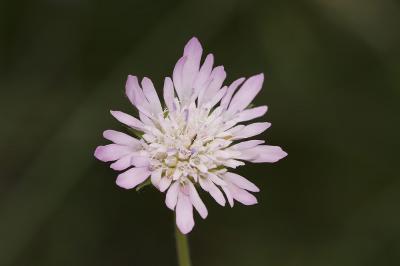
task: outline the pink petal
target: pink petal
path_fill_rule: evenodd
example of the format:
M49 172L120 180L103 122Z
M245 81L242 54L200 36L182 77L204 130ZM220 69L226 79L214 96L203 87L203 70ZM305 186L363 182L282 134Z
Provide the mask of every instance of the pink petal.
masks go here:
M258 202L256 198L251 194L245 190L240 188L233 184L228 184L228 188L231 192L232 195L235 200L245 205L253 205L257 203Z
M239 134L243 129L244 131L245 126L243 125L238 125L234 127L233 127L228 130L227 130L222 134L226 134L226 133L230 135L239 135ZM222 137L219 135L217 135L217 137Z
M241 150L240 153L242 153L238 156L235 156L236 159L249 161L252 162L259 156L259 153L255 150L252 148L248 148L250 149Z
M208 104L209 109L210 108L213 108L222 98L225 94L227 89L226 85L225 87L221 88L210 101Z
M189 99L192 94L193 87L193 83L198 73L199 69L202 52L202 48L200 43L197 38L193 37L186 45L184 49L184 54L187 58L182 71L182 86L184 90L185 99Z
M112 130L107 130L103 132L103 134L104 138L109 140L115 143L116 144L126 145L136 147L142 146L141 145L140 141L124 133Z
M208 176L213 183L217 185L221 186L221 187L226 185L225 181L223 180L218 176L212 173L208 173Z
M234 93L238 87L239 86L242 84L245 79L246 78L240 78L232 82L232 83L228 88L228 89L224 97L221 102L221 107L225 108L226 110L231 100Z
M228 172L224 174L224 178L234 184L240 188L253 192L258 192L260 191L258 187L251 182L245 178L237 174Z
M117 177L116 184L121 187L127 189L131 189L142 183L149 177L151 173L146 166L142 168L132 168L121 174Z
M246 164L242 162L237 160L231 159L229 160L227 160L223 162L223 166L224 165L231 168L238 168L236 167L244 165Z
M162 177L160 181L158 187L161 192L167 191L165 190L170 186L172 179L168 177Z
M256 146L264 143L266 141L260 140L250 140L248 141L240 142L240 143L230 146L230 148L232 148L236 150L242 150L252 148Z
M262 145L255 147L252 150L258 154L258 157L251 161L257 163L262 163L266 162L273 163L278 161L283 158L287 156L287 153L282 150L279 146Z
M264 76L263 74L258 74L247 79L238 92L233 97L228 109L231 112L235 112L244 110L253 100L257 94L258 94L262 87Z
M98 159L105 162L118 160L119 159L128 154L132 152L132 151L130 147L116 144L111 144L103 146L98 146L95 151L94 156Z
M163 92L164 100L168 110L173 110L174 91L174 89L172 81L169 77L166 77L164 83L164 87Z
M173 81L175 89L180 100L181 99L182 101L183 94L183 90L182 77L183 67L187 59L187 57L186 56L182 56L177 62L173 71Z
M214 60L214 58L212 54L208 54L203 64L200 69L198 74L194 82L193 88L194 86L195 90L195 95L199 95L200 90L204 90L205 88L204 86L209 79L211 73Z
M136 106L136 102L135 95L137 94L136 90L141 90L136 76L128 75L127 82L126 80L125 92L128 98L133 105Z
M110 111L111 115L115 117L118 121L126 125L135 129L143 131L144 129L144 124L139 120L125 113L118 111Z
M178 181L176 181L170 186L166 194L165 204L166 202L166 204L169 209L174 210L177 202L179 190L180 190L180 185Z
M159 183L161 179L162 170L163 169L159 168L153 171L152 172L151 177L151 181L154 186L158 188L159 187Z
M109 166L114 170L119 171L120 171L124 170L129 167L131 166L131 155L126 155L118 160Z
M222 206L225 206L226 201L222 193L214 183L212 182L207 178L200 178L199 180L200 185L205 191L209 192L216 202Z
M149 166L150 160L150 158L146 156L132 156L131 159L131 164L135 166L136 167L144 167Z
M155 126L153 122L150 118L140 111L139 112L139 117L141 122L145 125L147 125L153 127Z
M206 90L201 91L199 95L199 106L205 104L213 98L221 87L226 77L226 73L223 66L219 66L215 68L214 68L212 72L210 77L211 81Z
M149 102L155 114L163 112L162 111L162 109L160 101L156 91L152 82L149 78L145 77L142 80L143 93Z
M199 41L196 37L192 37L185 46L184 49L184 56L191 57L192 57L200 61L202 53L202 47Z
M185 234L189 233L193 228L194 226L193 211L193 207L188 196L181 192L178 195L178 199L176 209L176 222L177 226L182 233Z
M191 202L202 218L204 219L207 217L208 213L207 209L200 197L197 191L192 182L188 182L189 191L189 195Z
M246 138L252 137L260 134L270 127L271 125L270 123L266 122L261 122L259 123L254 123L246 126L240 131L235 134L235 139Z
M150 112L149 107L150 107L148 102L142 91L141 87L139 85L137 77L129 75L126 84L126 94L131 102L136 108L144 113L149 116L151 115Z
M231 192L227 186L222 186L222 190L223 190L228 200L230 206L233 207L234 205L234 200Z
M238 122L247 121L263 116L267 111L268 110L267 106L261 106L259 107L258 107L247 109L239 113L236 119Z

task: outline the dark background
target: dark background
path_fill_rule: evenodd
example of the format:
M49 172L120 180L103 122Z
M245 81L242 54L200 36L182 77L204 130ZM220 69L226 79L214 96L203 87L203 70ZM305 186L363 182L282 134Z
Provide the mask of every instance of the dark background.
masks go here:
M122 190L115 185L116 173L92 157L95 146L106 143L101 136L103 129L123 129L109 114L110 109L133 111L123 92L127 74L151 77L160 90L164 76L169 76L187 41L197 35L207 52L214 52L217 64L225 65L229 82L239 77L264 72L267 78L256 103L270 106L265 119L274 125L263 136L270 144L282 146L290 155L276 164L250 165L238 170L263 189L257 195L260 204L253 206L220 207L203 193L210 216L204 221L196 214L196 226L190 237L194 266L205 265L353 266L400 265L400 245L399 115L400 71L400 4L392 0L212 1L128 1L60 0L22 1L2 0L0 6L0 107L1 119L0 142L0 266L176 265L173 229L173 213L164 206L164 195L149 187L139 192Z

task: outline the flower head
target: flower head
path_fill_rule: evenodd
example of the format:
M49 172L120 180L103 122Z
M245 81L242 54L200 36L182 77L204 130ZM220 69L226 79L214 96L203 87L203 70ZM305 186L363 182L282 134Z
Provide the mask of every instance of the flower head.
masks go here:
M228 86L222 86L227 74L222 66L213 67L214 56L209 53L201 65L202 48L197 38L192 38L185 47L183 55L176 64L171 78L167 77L164 82L163 95L165 105L162 105L151 80L145 77L140 84L137 76L129 76L126 85L126 95L139 112L139 119L119 111L111 111L112 115L120 122L132 129L141 133L139 138L112 130L106 130L102 136L114 143L97 147L95 157L103 162L113 161L111 168L118 171L125 171L117 176L117 185L126 189L132 189L150 179L152 184L161 192L166 192L165 202L168 208L176 212L176 223L181 232L185 234L191 231L194 225L193 206L202 218L207 218L208 212L197 191L200 188L210 194L218 204L224 206L227 200L231 208L236 200L245 205L257 204L257 199L249 192L258 192L259 188L245 178L230 171L246 161L255 163L276 162L287 155L279 146L265 145L263 140L247 140L265 131L271 124L267 122L250 123L246 125L247 121L263 116L267 110L267 106L249 108L250 104L261 89L264 77L262 73L246 79L241 77Z

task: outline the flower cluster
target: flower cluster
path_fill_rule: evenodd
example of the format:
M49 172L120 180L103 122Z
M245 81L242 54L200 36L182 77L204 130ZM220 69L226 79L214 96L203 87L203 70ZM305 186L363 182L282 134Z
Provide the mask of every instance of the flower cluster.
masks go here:
M129 76L126 85L126 94L132 104L137 108L140 119L119 111L110 112L119 121L140 134L139 138L112 130L106 130L102 136L114 143L97 147L94 157L105 162L113 161L111 168L118 171L127 170L117 176L117 185L126 189L134 188L150 179L152 184L161 192L166 192L165 202L168 208L176 212L176 223L181 232L185 234L191 231L194 225L193 206L202 218L207 218L208 212L197 191L200 188L209 193L219 205L225 206L227 200L231 207L235 200L245 205L257 204L257 199L249 192L258 192L259 188L243 177L229 170L244 165L244 161L256 163L275 162L287 155L279 146L265 145L263 140L246 140L265 131L271 124L267 122L244 124L248 121L262 116L267 112L267 106L250 108L249 106L262 87L264 76L260 74L247 78L240 78L228 86L223 86L226 75L223 66L213 67L214 59L212 54L208 54L201 65L202 47L197 38L192 38L185 46L183 55L176 64L171 78L167 77L164 82L163 95L165 105L162 105L151 80L145 77L140 84L137 76Z

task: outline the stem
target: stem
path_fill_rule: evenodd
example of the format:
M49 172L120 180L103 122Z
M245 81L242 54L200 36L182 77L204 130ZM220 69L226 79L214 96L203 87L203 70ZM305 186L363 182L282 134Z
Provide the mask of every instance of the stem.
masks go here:
M189 248L188 239L186 235L182 234L179 230L175 224L175 231L176 245L178 261L178 265L181 266L191 266L190 256L190 252Z

